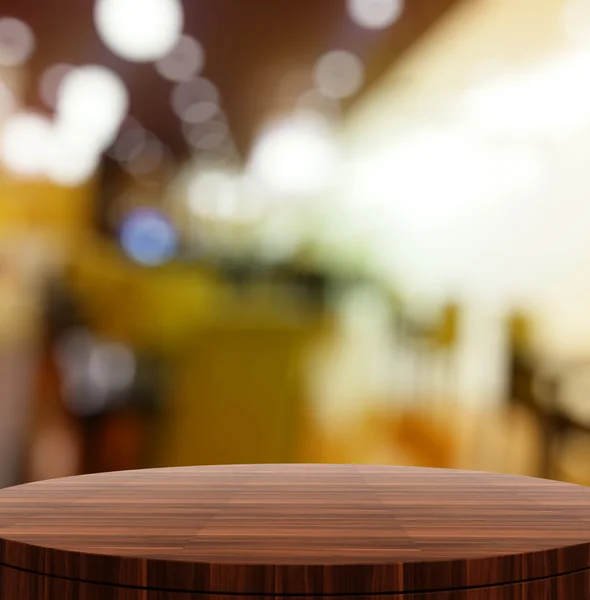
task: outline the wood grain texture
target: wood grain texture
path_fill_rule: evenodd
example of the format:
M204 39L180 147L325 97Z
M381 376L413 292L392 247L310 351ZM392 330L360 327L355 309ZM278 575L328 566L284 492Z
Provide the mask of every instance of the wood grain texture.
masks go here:
M527 587L539 594L534 599L587 599L590 564L590 489L551 481L485 473L356 465L259 465L165 469L92 475L25 485L0 491L0 561L12 573L21 573L20 580L44 576L43 589L56 585L87 586L98 584L141 589L117 592L112 598L150 598L160 589L176 593L170 600L188 593L280 595L357 595L388 594L395 598L463 598L467 599L534 598L522 595ZM44 597L24 592L17 597L35 599ZM576 592L564 597L560 587ZM63 598L94 598L76 594Z

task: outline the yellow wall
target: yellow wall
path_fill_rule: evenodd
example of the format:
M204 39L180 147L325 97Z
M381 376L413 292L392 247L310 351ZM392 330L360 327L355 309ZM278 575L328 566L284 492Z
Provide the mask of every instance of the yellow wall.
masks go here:
M208 327L195 336L193 348L178 367L174 375L174 388L171 410L162 441L163 452L160 463L169 465L198 464L267 463L299 461L298 444L304 434L302 417L306 404L301 366L301 353L305 349L306 331L277 323L251 323L240 326L225 325Z
M13 228L32 228L44 234L49 233L68 239L78 236L88 227L90 221L94 181L80 188L63 188L40 181L25 182L13 179L5 175L0 175L0 234L10 233Z

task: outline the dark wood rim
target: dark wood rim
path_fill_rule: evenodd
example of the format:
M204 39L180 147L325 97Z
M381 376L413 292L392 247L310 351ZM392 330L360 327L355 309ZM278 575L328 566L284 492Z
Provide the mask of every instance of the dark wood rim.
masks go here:
M0 571L7 577L6 573L11 572L18 573L25 577L31 576L63 581L67 583L86 585L101 585L117 589L134 590L138 592L160 592L164 593L197 595L201 597L208 596L215 598L222 596L233 598L239 597L250 598L254 596L266 598L292 598L296 597L308 599L313 598L343 598L351 594L313 593L267 593L261 594L257 592L222 592L153 587L147 587L128 585L118 585L45 574L0 563ZM542 577L500 584L490 584L481 586L439 589L431 589L390 592L381 592L365 594L353 594L353 598L396 598L400 596L406 597L418 595L455 592L459 591L470 592L480 592L484 590L496 590L504 587L523 586L550 583L560 579L570 579L575 578L590 581L590 568L586 568L556 576Z
M79 600L251 600L254 595L221 594L186 592L173 592L169 590L147 590L143 588L123 588L117 586L71 580L24 571L0 565L0 594L2 598L19 598L19 600L55 600L65 598L75 598ZM590 598L590 569L575 573L528 582L487 587L433 592L401 592L388 595L335 595L311 596L297 595L287 596L291 600L309 600L314 597L323 600L344 600L348 598L358 600L456 600L580 600ZM274 594L270 595L256 595L263 600L282 597Z

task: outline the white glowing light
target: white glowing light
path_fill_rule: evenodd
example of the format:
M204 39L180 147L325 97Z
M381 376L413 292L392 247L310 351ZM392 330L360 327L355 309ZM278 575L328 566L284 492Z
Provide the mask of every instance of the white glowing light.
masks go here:
M172 51L181 35L184 24L184 12L180 0L96 0L94 14L96 28L102 40L111 51L120 57L132 62L151 62L161 59Z
M112 71L106 68L98 66L88 66L71 70L63 80L58 92L57 113L57 120L93 147L101 151L109 147L116 137L119 129L127 113L129 104L128 92L121 78Z
M136 370L136 365L135 358L132 352L124 346L116 344L101 344L96 347L91 354L88 366L88 376L89 382L92 386L103 390L107 393L120 392L130 387L134 381Z
M334 51L328 53L319 59L315 68L315 79L317 87L321 93L330 98L337 99L342 99L355 95L361 88L364 81L364 68L362 63L356 55L346 51Z
M35 48L35 38L31 29L26 23L14 18L2 18L0 21L0 66L13 67L24 64L31 56Z
M330 131L323 122L313 119L296 118L276 125L266 130L257 142L252 155L250 166L253 176L271 192L281 195L293 196L313 194L322 190L329 184L336 168L338 159L338 152Z
M468 218L469 211L486 192L490 180L488 170L489 165L479 145L473 143L467 138L452 131L425 128L399 137L393 146L376 154L367 156L354 167L349 187L358 186L355 196L362 198L366 206L375 201L379 209L379 215L384 216L386 210L394 209L396 217L418 227L435 225L459 218Z
M156 63L156 69L159 74L166 79L176 82L187 82L193 79L196 75L202 71L205 63L205 54L201 45L193 38L189 36L183 35L178 42L175 48L167 55Z
M66 401L70 409L78 414L88 416L99 413L106 408L110 395L119 393L129 388L135 379L136 369L135 357L129 348L119 344L98 342L87 334L77 333L60 341L58 348L57 357L64 376L65 383Z
M47 156L46 169L46 176L55 184L67 187L75 187L83 184L92 178L99 165L99 155L87 147L79 144L76 138L71 138L68 131L55 127L51 142L51 150Z
M73 68L71 65L63 64L58 64L49 68L42 74L39 85L39 94L41 99L45 105L52 109L55 109L57 105L58 95L58 91L64 79Z
M172 107L176 115L185 122L190 123L202 123L212 118L218 113L220 97L219 92L214 84L210 81L204 78L198 78L189 82L178 84L174 89L172 93Z
M17 175L29 177L40 176L44 174L47 162L47 157L51 147L52 135L52 125L50 120L40 115L29 113L12 115L4 124L0 133L0 158L5 167Z
M252 223L260 219L263 215L267 206L267 199L263 190L258 183L246 174L220 169L208 169L197 172L189 182L188 191L188 201L191 211L200 218L246 224Z
M353 21L362 27L370 29L384 29L394 24L402 15L404 8L404 0L347 0L349 14Z
M226 219L231 218L239 204L239 197L237 181L235 175L219 170L209 170L211 171L198 172L188 185L189 208L198 216L210 219Z
M1 160L8 169L21 176L47 178L56 184L63 186L78 186L90 179L98 167L99 155L82 142L67 129L54 124L48 119L40 115L24 113L15 115L6 122L1 132L0 145Z
M253 222L258 220L264 215L269 204L268 199L264 190L256 180L247 173L241 175L239 179L240 199L234 218L242 222Z

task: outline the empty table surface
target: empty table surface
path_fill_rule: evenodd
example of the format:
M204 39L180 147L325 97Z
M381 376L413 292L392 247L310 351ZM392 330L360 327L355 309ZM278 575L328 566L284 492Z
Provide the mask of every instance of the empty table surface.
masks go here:
M144 590L171 590L180 593L280 595L356 595L389 594L405 598L419 593L490 588L570 577L588 586L590 567L590 488L531 478L465 471L358 465L241 465L144 470L82 476L24 485L0 491L0 562L6 569L86 584L98 584Z

